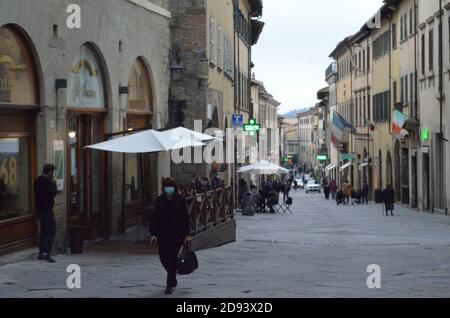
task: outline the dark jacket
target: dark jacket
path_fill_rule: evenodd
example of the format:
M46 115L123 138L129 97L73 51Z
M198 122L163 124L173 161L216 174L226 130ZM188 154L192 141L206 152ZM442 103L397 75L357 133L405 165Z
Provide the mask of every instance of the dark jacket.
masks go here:
M36 206L36 210L38 214L47 213L53 209L54 205L54 200L57 194L57 185L49 178L45 176L41 176L34 182L34 189Z
M362 190L361 191L361 195L366 196L368 196L369 192L369 188L367 184L363 184Z
M395 202L395 193L394 189L390 188L391 189L385 189L383 192L383 202L386 204L394 204Z
M170 201L166 199L165 195L161 195L156 201L155 208L150 227L150 233L159 239L164 238L171 238L184 237L190 234L190 217L187 211L187 207L185 199L181 197L176 197Z

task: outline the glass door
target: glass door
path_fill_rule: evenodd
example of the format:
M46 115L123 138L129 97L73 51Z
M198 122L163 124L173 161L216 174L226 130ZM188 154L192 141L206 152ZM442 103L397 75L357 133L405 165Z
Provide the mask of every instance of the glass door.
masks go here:
M80 114L71 114L69 121L68 145L69 149L68 163L70 176L69 177L69 202L68 219L70 225L82 225L88 227L89 239L94 239L102 237L105 233L104 226L104 154L98 151L93 151L85 149L86 146L103 141L103 116Z

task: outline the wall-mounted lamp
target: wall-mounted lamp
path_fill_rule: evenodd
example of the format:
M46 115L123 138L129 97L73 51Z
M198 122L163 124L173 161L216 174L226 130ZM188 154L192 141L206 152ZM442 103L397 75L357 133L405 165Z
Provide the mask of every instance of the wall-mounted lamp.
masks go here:
M184 69L182 65L176 62L177 63L172 64L170 68L171 70L171 74L172 80L176 81L180 81L182 76L183 69Z
M72 140L73 139L76 137L76 132L75 131L71 131L70 133L69 131L69 136Z

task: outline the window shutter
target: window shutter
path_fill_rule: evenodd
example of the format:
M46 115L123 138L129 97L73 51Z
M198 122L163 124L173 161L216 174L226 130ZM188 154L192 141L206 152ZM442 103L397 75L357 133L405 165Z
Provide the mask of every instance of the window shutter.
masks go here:
M223 38L222 33L222 29L219 25L217 32L217 66L222 69L223 65L222 66L223 60L223 44L222 40Z
M213 19L210 19L209 33L210 51L210 63L214 65L216 64L216 60L215 53L216 52L215 47L215 23Z

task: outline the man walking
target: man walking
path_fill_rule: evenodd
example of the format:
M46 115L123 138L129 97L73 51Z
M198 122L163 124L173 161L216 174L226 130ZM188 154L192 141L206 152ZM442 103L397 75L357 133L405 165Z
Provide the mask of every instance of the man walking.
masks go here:
M387 217L390 210L391 216L395 216L393 214L395 199L395 191L389 183L386 188L387 189L384 189L382 194L384 205L385 203L386 215Z
M362 200L362 204L364 204L368 205L368 201L369 189L368 185L365 181L362 186L361 193Z
M38 259L47 261L50 263L55 263L55 260L50 256L53 244L56 234L56 220L53 212L54 200L57 194L57 187L56 182L54 179L54 175L56 168L54 165L46 164L43 169L43 174L34 182L34 189L37 215L40 223L40 228L39 253Z

